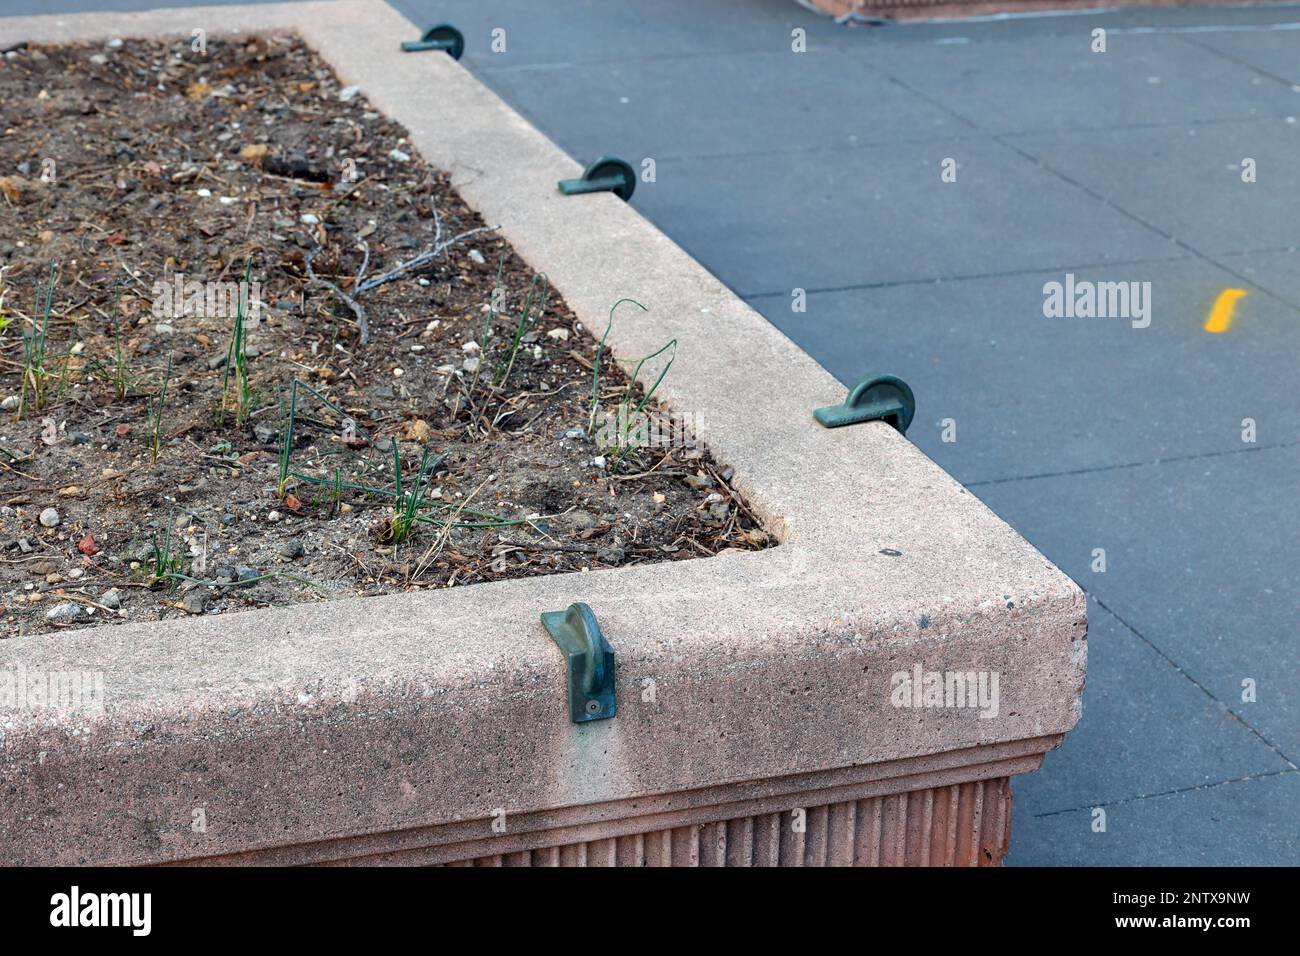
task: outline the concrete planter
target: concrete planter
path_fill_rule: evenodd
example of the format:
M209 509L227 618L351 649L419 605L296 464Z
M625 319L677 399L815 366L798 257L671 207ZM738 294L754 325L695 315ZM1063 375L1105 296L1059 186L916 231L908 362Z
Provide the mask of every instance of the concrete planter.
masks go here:
M998 864L1008 845L1011 775L1033 771L1077 720L1086 653L1084 596L1071 581L890 427L879 422L827 430L812 420L812 409L843 400L845 389L630 207L612 196L561 197L554 184L580 168L444 54L394 52L421 31L383 4L347 2L0 20L0 43L147 35L295 30L377 105L409 128L413 142L557 289L587 326L601 328L612 301L634 294L651 313L616 326L610 340L619 357L642 355L677 336L678 359L659 392L696 421L698 433L736 473L735 483L781 545L762 552L205 618L117 626L0 643L0 671L102 673L103 712L13 706L0 714L0 863L339 862L483 865L745 865ZM564 663L538 615L587 601L617 654L617 718L571 723ZM983 696L944 699L969 674Z

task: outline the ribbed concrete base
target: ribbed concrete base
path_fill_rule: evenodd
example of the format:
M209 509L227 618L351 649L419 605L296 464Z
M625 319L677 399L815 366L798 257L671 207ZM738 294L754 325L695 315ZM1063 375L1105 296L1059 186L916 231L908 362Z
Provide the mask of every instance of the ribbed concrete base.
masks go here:
M1007 851L1010 832L1011 794L1009 777L993 779L793 810L506 854L481 857L444 864L456 866L997 866Z

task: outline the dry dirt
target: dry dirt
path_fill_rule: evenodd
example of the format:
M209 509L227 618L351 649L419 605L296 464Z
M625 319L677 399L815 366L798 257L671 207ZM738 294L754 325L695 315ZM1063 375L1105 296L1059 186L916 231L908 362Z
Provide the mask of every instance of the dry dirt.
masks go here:
M604 352L595 428L591 428L595 336L413 150L402 128L376 112L295 38L211 43L202 55L181 42L114 41L106 45L19 49L0 57L0 401L0 638L91 624L230 610L708 555L770 543L730 484L731 471L689 440L618 448L599 423L644 397ZM247 273L244 363L232 361L238 296ZM429 260L366 289L364 284L441 245ZM654 321L633 303L622 304L614 322ZM370 340L362 344L359 318L344 296L364 309ZM646 364L657 376L674 353L671 347ZM665 414L652 396L645 413Z

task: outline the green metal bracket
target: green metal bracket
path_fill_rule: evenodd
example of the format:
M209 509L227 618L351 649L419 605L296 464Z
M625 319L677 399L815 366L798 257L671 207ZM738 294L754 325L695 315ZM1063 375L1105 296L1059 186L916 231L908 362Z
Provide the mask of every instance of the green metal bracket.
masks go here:
M636 175L631 165L622 159L610 156L602 156L588 165L580 179L561 180L557 183L560 191L566 195L611 191L626 201L630 200L636 186Z
M540 619L551 637L566 657L567 666L570 716L573 724L609 718L616 716L615 682L615 653L603 635L592 610L587 604L579 602L570 605L565 611L543 612Z
M417 52L431 50L444 50L457 60L461 59L464 49L464 38L460 31L448 24L443 23L435 26L426 31L420 41L407 41L400 44L403 52Z
M915 414L915 400L912 390L903 380L891 375L869 376L861 380L850 392L843 404L819 408L814 411L814 417L825 427L832 428L875 420L885 420L904 435Z

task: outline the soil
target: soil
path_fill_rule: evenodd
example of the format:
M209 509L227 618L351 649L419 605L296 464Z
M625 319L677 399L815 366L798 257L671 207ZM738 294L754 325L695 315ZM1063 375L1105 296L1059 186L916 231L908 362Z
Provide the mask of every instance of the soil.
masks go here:
M730 484L731 471L689 440L618 448L598 422L644 398L605 351L600 358L597 428L590 428L597 339L416 152L401 127L379 114L296 38L211 42L201 54L187 42L112 41L104 46L25 47L0 56L0 401L0 638L112 622L148 620L708 555L772 544ZM247 276L247 306L191 293L239 289ZM614 321L653 321L625 302ZM674 354L670 348L646 364L658 374ZM644 413L667 415L652 395Z

